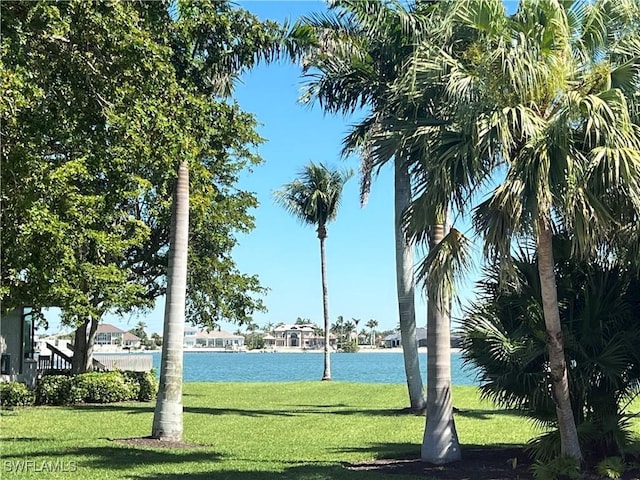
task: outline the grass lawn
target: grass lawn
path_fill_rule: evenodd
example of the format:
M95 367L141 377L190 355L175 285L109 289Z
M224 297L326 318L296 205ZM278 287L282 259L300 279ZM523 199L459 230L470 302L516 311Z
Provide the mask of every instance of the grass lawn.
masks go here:
M256 478L270 480L290 479L313 480L335 479L358 480L388 478L371 472L346 470L342 464L387 457L416 456L419 452L425 417L399 413L407 401L406 387L401 385L363 384L332 382L302 383L186 383L184 390L184 441L202 445L199 449L155 449L116 442L111 439L150 435L154 404L150 403L21 408L1 412L1 478L94 479L167 479L171 478L249 480ZM462 411L456 415L456 424L461 443L465 445L519 445L530 439L536 432L528 421L512 412L496 410L490 403L481 402L474 387L455 387L453 404ZM24 472L12 471L23 461L32 462ZM394 475L393 479L425 478ZM635 419L635 430L640 433L640 421Z

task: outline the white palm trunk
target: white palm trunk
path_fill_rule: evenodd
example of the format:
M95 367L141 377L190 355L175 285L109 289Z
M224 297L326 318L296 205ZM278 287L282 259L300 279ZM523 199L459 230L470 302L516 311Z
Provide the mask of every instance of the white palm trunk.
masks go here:
M171 236L163 337L159 392L157 398L153 422L152 437L169 441L181 441L183 432L183 415L182 394L183 372L183 351L186 295L189 219L189 174L187 162L182 162L179 167L173 197Z
M451 359L450 336L450 299L446 293L438 295L436 291L437 285L432 285L432 280L428 278L427 343L427 413L426 424L421 451L421 457L423 461L438 464L443 464L460 460L461 452L454 421L451 391ZM430 248L434 248L444 237L445 225L432 226L429 240Z
M564 341L561 326L554 269L554 260L552 246L552 232L544 220L538 220L537 244L538 266L546 333L546 340L548 352L553 396L555 401L558 425L561 441L561 453L575 458L580 462L582 458L574 416L570 398L568 375L564 351Z
M395 209L395 242L396 264L396 279L400 329L405 371L411 409L415 411L421 411L426 408L426 404L419 362L416 328L413 264L413 245L408 242L403 232L401 224L402 214L411 201L411 185L406 163L396 160L395 165L395 187L394 191Z
M329 314L328 291L326 265L325 240L327 236L325 227L322 225L318 227L318 236L320 243L321 269L322 294L323 302L324 330L324 366L322 380L325 381L332 381L330 359L330 347L329 343L330 339L330 321Z

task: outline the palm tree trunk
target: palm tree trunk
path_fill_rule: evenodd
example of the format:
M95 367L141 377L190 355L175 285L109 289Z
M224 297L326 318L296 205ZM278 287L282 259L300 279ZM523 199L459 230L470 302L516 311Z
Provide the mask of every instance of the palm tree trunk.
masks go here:
M425 409L426 405L419 362L418 345L416 331L415 302L413 268L413 245L408 242L404 234L401 221L403 213L411 201L411 185L406 163L396 159L395 164L395 187L394 191L395 207L395 244L396 266L396 279L399 315L400 329L405 371L410 403L410 408L414 411L421 411Z
M186 294L189 222L189 174L187 162L182 162L179 167L173 194L172 218L166 301L165 309L160 381L153 422L152 437L170 441L182 441L183 428L182 384L183 380L183 352Z
M546 340L548 351L552 390L555 403L561 442L561 454L570 456L581 462L582 458L573 411L570 399L568 376L564 351L564 341L561 326L554 269L554 260L552 246L552 231L544 220L540 219L538 223L537 254L543 308L546 331Z
M331 373L330 360L329 339L330 327L329 310L326 266L325 241L327 235L325 227L322 225L318 227L318 236L320 243L321 271L322 290L323 302L324 328L324 369L322 379L322 381L328 381L332 380Z
M421 452L421 460L436 464L444 464L460 460L461 452L454 421L451 391L450 313L450 301L449 292L438 292L439 288L431 279L427 279L428 308L427 313L427 417ZM445 223L431 227L429 238L429 245L431 249L441 242L444 237Z

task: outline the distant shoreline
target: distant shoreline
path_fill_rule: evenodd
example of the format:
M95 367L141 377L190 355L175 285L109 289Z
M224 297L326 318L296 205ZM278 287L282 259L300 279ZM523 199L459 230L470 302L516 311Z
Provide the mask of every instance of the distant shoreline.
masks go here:
M321 349L310 349L304 350L294 347L270 349L264 349L242 350L238 351L226 350L218 348L209 348L204 347L200 348L185 348L183 352L210 353L247 353L254 354L277 353L313 354L321 354L325 351ZM362 353L366 354L373 353L402 353L403 351L401 347L396 347L392 348L377 348L373 349L369 348L361 348L356 352L351 353ZM419 347L417 351L421 354L427 354L427 347ZM451 353L460 353L460 348L451 348ZM160 352L160 349L156 350L150 351L144 351L140 353ZM329 353L336 354L341 354L346 352L338 352L333 350Z

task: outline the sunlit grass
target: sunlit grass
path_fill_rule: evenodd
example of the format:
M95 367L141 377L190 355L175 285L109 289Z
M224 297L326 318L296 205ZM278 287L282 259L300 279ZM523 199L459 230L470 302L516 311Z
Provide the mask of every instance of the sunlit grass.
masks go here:
M153 449L122 444L112 439L150 435L154 404L130 403L68 407L34 407L2 412L2 478L56 478L65 479L174 478L209 479L247 480L252 479L375 479L384 477L371 473L345 470L342 464L386 457L418 456L425 422L424 416L402 413L407 401L406 387L399 385L364 384L332 382L309 382L305 383L185 383L184 442L202 445L199 449L171 450ZM528 420L513 413L498 410L489 403L480 400L474 387L455 387L454 404L460 411L456 416L457 431L463 445L490 445L523 444L537 433ZM33 461L27 472L12 472L18 461ZM56 461L59 472L42 473L43 461L45 468ZM640 431L640 422L635 420L636 431Z

